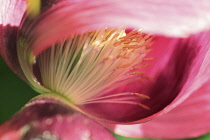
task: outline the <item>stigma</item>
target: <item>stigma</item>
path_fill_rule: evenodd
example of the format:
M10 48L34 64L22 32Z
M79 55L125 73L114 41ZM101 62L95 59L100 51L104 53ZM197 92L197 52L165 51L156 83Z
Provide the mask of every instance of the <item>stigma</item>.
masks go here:
M149 66L144 62L153 59L145 56L151 50L150 46L151 46L153 38L151 35L147 35L138 30L133 30L127 33L125 28L113 29L105 28L95 31L91 31L81 34L75 34L70 36L63 41L54 45L46 50L37 57L35 62L39 69L41 78L40 83L51 92L64 96L76 105L81 105L97 103L132 104L137 105L145 109L150 109L149 107L141 103L141 101L150 99L150 97L141 93L129 92L106 94L117 88L130 83L137 79L139 79L147 77L141 69L142 67Z

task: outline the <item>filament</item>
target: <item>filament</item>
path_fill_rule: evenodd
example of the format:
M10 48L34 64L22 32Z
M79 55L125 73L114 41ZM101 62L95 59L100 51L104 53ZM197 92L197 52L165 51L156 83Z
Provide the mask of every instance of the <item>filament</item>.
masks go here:
M43 86L55 93L62 94L68 98L77 105L96 103L120 103L137 105L149 110L149 107L140 103L142 99L149 99L149 96L138 93L119 93L105 96L106 93L121 86L142 78L149 79L144 72L139 70L142 67L148 66L146 63L142 64L143 61L148 61L154 59L149 57L145 57L147 52L149 51L152 38L150 35L146 35L138 31L134 30L126 34L124 28L112 29L104 28L99 30L70 36L65 40L51 47L38 56L36 62L39 66Z

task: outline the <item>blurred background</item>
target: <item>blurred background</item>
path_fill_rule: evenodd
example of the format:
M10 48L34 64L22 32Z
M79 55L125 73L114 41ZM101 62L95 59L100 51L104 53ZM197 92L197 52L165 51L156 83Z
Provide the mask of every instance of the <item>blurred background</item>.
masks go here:
M19 110L23 107L25 103L26 103L32 98L39 94L34 91L24 82L15 75L7 66L1 57L0 58L0 103L0 125L12 116ZM156 140L154 139L143 139L129 138L120 136L113 134L117 139L118 140ZM188 140L210 140L210 134L206 134L206 135L197 138L191 139L185 139ZM162 140L160 139L155 139L158 140Z

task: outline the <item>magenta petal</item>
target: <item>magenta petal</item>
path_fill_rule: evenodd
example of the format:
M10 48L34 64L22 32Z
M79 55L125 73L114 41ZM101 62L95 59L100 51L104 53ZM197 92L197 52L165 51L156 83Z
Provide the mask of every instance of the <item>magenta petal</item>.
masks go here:
M22 18L23 15L26 8L26 5L24 0L4 0L0 1L0 45L0 53L11 69L17 74L22 77L24 77L18 61L16 47L17 39L17 35L18 27Z
M50 33L41 37L37 41L38 43L43 42L45 47L56 42L52 40L57 41L67 36L67 34L75 32L83 32L88 30L106 26L118 27L123 25L132 27L137 29L142 28L145 32L155 34L169 35L176 36L184 36L206 29L210 26L209 13L210 13L209 6L210 4L208 0L203 0L199 1L199 2L195 0L191 1L184 1L180 0L176 1L165 1L161 0L157 2L153 2L144 0L136 0L132 1L132 3L128 0L117 0L97 1L93 0L88 2L85 0L77 1L71 0L73 1L66 1L59 4L54 5L54 7L51 11L47 18L40 22L36 30L47 32ZM1 7L0 15L0 24L9 25L7 24L18 26L26 7L24 0L11 0L9 1L3 1L0 3ZM54 1L50 1L49 3L54 3ZM65 15L69 15L68 19ZM35 55L37 52L35 49ZM35 46L40 46L36 44ZM57 9L61 8L61 10ZM54 17L61 17L57 18Z
M94 121L80 114L72 112L72 111L69 107L55 101L46 99L40 100L40 99L30 103L22 110L13 117L8 121L0 126L0 139L7 140L17 140L21 139L22 140L36 139L65 140L81 140L88 139L95 140L104 139L111 140L115 140L111 133L110 133L104 128Z
M209 32L204 32L199 34L190 36L189 38L183 39L174 39L160 38L158 42L154 44L154 50L152 50L150 55L154 58L154 64L144 70L152 77L154 81L150 84L141 86L138 82L127 85L120 87L116 90L111 92L110 95L116 93L131 92L135 92L145 94L151 98L148 100L142 100L141 103L150 107L150 111L139 106L123 104L95 104L83 106L82 109L93 115L101 119L108 120L116 123L138 123L148 121L166 113L175 107L182 102L188 97L192 94L193 90L200 88L210 77L208 75L209 70L207 69L210 65L209 50Z
M117 133L122 135L136 137L141 137L164 138L175 138L175 139L179 138L196 137L205 133L210 132L210 127L208 122L210 121L210 100L209 96L210 88L209 86L210 82L210 76L209 78L210 72L209 68L210 66L210 48L209 50L210 42L210 32L208 31L193 36L192 39L197 43L197 47L201 47L204 48L200 50L195 60L196 60L191 71L190 78L189 82L185 86L184 90L180 93L176 99L162 111L158 114L163 116L160 116L155 120L141 124L131 125L118 125L115 127L110 125L106 126L113 130ZM195 70L199 68L199 72L196 75ZM169 111L168 114L163 114ZM175 108L172 110L170 109Z
M54 7L45 14L36 22L36 26L33 30L33 36L37 37L36 41L34 42L32 47L36 55L46 47L55 43L56 42L61 40L73 33L77 32L84 32L89 30L93 30L97 29L101 27L113 27L128 26L133 28L142 29L147 33L164 35L169 36L187 36L192 33L196 33L202 30L209 28L210 24L210 2L207 0L195 1L197 0L185 1L180 0L174 1L166 1L162 0L156 1L138 0L134 0L131 2L128 0L115 0L97 1L93 0L89 1L83 0L78 1L65 1L55 5Z
M182 138L197 137L208 132L210 132L210 126L208 122L210 122L210 96L209 98L210 86L209 88L210 81L209 81L199 89L192 94L188 99L176 108L167 114L149 122L143 123L144 124L128 125L118 125L114 128L113 128L116 133L126 136L137 137L163 138L171 138L175 139Z

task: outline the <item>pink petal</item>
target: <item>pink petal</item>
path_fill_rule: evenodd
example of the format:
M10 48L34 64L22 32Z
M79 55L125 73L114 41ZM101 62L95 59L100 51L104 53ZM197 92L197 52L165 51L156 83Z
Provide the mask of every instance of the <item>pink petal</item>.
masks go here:
M21 20L26 8L26 4L25 0L7 0L5 1L0 1L1 8L0 11L0 25L7 26L5 25L15 26L19 26Z
M210 128L208 123L206 123L210 121L210 100L208 95L210 91L209 85L210 83L209 77L210 73L209 66L210 68L210 48L209 50L210 42L210 31L209 31L193 36L194 41L196 41L198 46L202 46L204 48L199 51L199 57L196 58L197 62L194 64L194 68L198 67L201 62L201 66L199 71L197 75L193 69L190 76L195 78L191 84L187 83L185 87L175 100L158 115L165 114L168 110L170 112L160 117L155 120L141 124L133 125L117 125L116 127L112 126L107 126L112 129L117 133L128 136L139 137L165 138L175 138L175 139L179 138L196 137L205 133L210 132ZM200 58L204 57L204 61L200 61ZM202 55L206 53L206 56ZM171 112L170 110L173 108L174 108Z
M173 3L159 5L160 3L156 4L152 3L143 2L139 5L139 1L129 2L127 0L121 1L122 4L117 3L120 1L113 1L108 0L106 1L95 2L93 1L86 3L86 1L80 1L74 4L74 2L66 3L66 2L56 5L52 10L60 6L63 7L55 11L49 11L50 15L44 14L45 18L41 18L37 19L34 23L36 25L34 29L30 29L29 38L30 46L33 50L33 52L37 55L47 47L52 44L63 39L69 35L78 32L82 32L100 27L109 26L113 27L117 27L123 23L131 27L136 28L143 28L147 32L163 34L170 35L185 35L191 33L188 28L189 26L193 32L200 30L197 25L201 25L200 24L203 18L209 19L207 13L209 9L208 6L208 0L206 6L203 1L196 4L189 2L182 3L182 5L178 5L182 10L175 10ZM164 110L164 113L168 111L178 104L191 94L185 94L188 89L192 83L200 68L201 63L206 55L204 53L198 52L196 59L198 61L192 62L196 67L192 69L189 73L190 75L188 80L187 78L186 84L181 82L177 85L184 86L178 98L175 100L173 105ZM176 15L177 19L181 19L180 22L175 22L175 20L169 20L171 16L165 16L151 15L155 12L150 12L158 8L161 12L159 13L171 13L171 15ZM162 109L172 101L178 93L177 91L169 100L162 105L152 112L152 114ZM178 17L183 15L180 11L188 9L185 7L192 7L190 6L196 7L196 11L190 9L186 15L191 18L184 18ZM164 19L159 22L153 26L154 20L159 21L156 17L160 17ZM195 49L201 50L205 52L206 48L200 48L197 45L196 48L192 48L192 52ZM164 9L164 5L170 6L173 8L165 8ZM191 24L185 27L185 22ZM167 75L167 69L162 73ZM148 14L148 17L143 16L143 14ZM184 79L189 75L183 75ZM139 10L143 11L145 12L135 12ZM68 15L72 15L67 18L65 17ZM168 30L173 27L174 30ZM142 24L138 24L141 20ZM203 30L206 26L202 26ZM179 56L175 52L175 56ZM197 22L192 22L196 19ZM144 117L149 115L147 113ZM150 117L145 120L151 119ZM154 7L152 8L146 8L148 7ZM161 5L163 8L160 8ZM195 19L193 17L197 17ZM170 25L169 27L166 25Z
M111 140L115 140L111 133L110 133L104 128L94 121L80 114L72 112L70 108L51 99L46 99L40 100L40 99L30 103L22 110L8 121L0 126L0 139L9 140L16 140L23 139L27 140L32 139L47 139L58 140L56 139L68 140L72 139L73 140L90 140L88 139L95 140L104 139Z
M208 122L210 122L210 99L209 95L210 87L209 88L210 81L209 81L199 89L192 94L188 99L176 108L167 114L149 122L147 122L142 124L130 125L118 125L114 128L111 128L118 134L131 137L141 137L158 138L162 138L179 139L184 138L197 137L203 134L210 132L210 126Z
M145 109L137 105L121 104L108 103L92 104L79 107L83 110L88 113L105 121L111 121L117 123L128 123L136 121L141 119L141 123L145 121L144 119L151 115L152 115L161 110L167 105L180 93L174 90L175 87L182 87L183 85L181 81L185 79L181 79L189 74L181 73L181 75L177 75L178 72L176 67L181 67L182 71L185 69L179 61L177 54L186 52L181 45L182 51L176 49L179 39L167 38L161 37L157 37L151 51L147 56L155 59L150 62L146 62L144 63L151 65L140 70L146 72L145 74L153 79L153 82L143 79L143 84L138 81L130 84L125 85L114 90L107 94L113 95L112 94L128 92L139 93L146 95L150 97L150 99L141 100L141 103L150 107L150 110ZM166 86L172 79L180 81L178 82L171 82L170 86ZM182 63L191 63L192 60L187 60ZM175 61L179 64L176 66ZM189 68L186 67L187 72ZM182 58L185 60L185 57ZM174 63L169 62L173 61ZM166 98L162 98L165 96Z
M143 102L151 108L151 110L145 110L138 106L126 105L121 105L121 104L114 106L111 104L106 104L87 106L81 109L93 116L104 120L127 123L138 121L142 122L154 118L156 113L163 109L172 102L181 91L188 86L186 86L185 81L189 86L194 78L194 77L198 72L202 61L205 54L200 55L200 52L196 52L196 50L203 50L207 49L196 45L197 42L190 41L191 39L178 39L160 37L160 39L155 44L153 54L151 54L156 60L149 70L145 70L152 76L154 76L155 82L149 85L143 90L136 84L129 87L140 93L144 93L152 98L151 100ZM21 32L27 43L26 50L27 51L32 49L33 53L36 55L51 45L69 36L70 34L82 32L102 27L106 25L114 27L121 25L122 22L116 22L116 19L111 22L102 22L101 16L105 19L110 19L107 17L112 17L111 15L97 16L92 16L101 12L107 12L107 8L112 5L109 0L104 2L94 2L84 3L87 1L80 1L76 2L74 1L62 2L56 5L46 12L45 12L38 18L32 22L25 22L22 26ZM199 57L200 61L194 61L197 54ZM193 72L194 76L188 76ZM180 94L180 98L185 95L184 94ZM125 22L126 26L131 24ZM120 113L115 111L121 109ZM195 64L198 67L192 68ZM98 7L98 13L93 10L97 10ZM124 12L127 10L121 10ZM132 26L135 27L134 23ZM26 52L27 54L31 52ZM121 91L120 87L119 91Z
M204 0L198 1L194 0L188 1L190 0L184 1L180 0L172 1L166 1L160 0L156 1L138 0L134 0L131 2L128 0L115 0L97 1L93 0L91 1L82 0L78 1L65 1L60 3L55 6L36 21L34 22L36 26L35 28L29 31L34 34L29 38L34 39L31 45L35 54L39 54L42 50L58 41L59 41L76 32L84 32L88 30L93 30L97 29L101 27L113 27L128 26L133 28L142 29L147 33L164 35L169 36L187 36L192 33L196 33L202 30L209 28L210 24L210 4L209 0Z
M26 8L26 5L24 0L3 0L1 1L0 2L0 46L0 53L11 69L17 74L22 77L24 77L17 58L16 48L17 36L18 27L22 18L24 12Z
M150 69L145 70L153 77L155 82L142 89L137 85L135 84L130 87L136 92L145 94L152 98L151 100L142 102L151 108L151 110L145 110L138 106L126 105L127 106L121 104L117 105L110 104L90 105L80 108L92 116L107 121L125 123L137 123L150 120L155 117L167 112L180 103L190 95L187 91L196 77L200 69L203 60L209 48L210 47L201 45L204 43L196 38L201 38L199 33L198 37L193 35L186 39L174 38L169 38L159 37L158 41L155 41L153 53L149 54L156 59ZM38 54L45 49L52 43L56 43L57 40L61 40L66 37L76 32L80 32L90 30L101 24L93 24L89 25L85 23L81 23L85 17L78 21L75 19L78 15L77 11L79 7L80 2L72 2L71 6L65 2L59 4L44 14L30 25L26 26L27 22L22 25L22 32L25 37L30 49L26 49L28 50L32 49L35 54ZM66 18L71 12L76 14ZM93 8L86 8L85 11L90 10ZM172 105L168 106L174 99L175 99ZM119 89L120 93L125 90ZM35 28L24 28L33 26ZM115 111L121 109L120 113ZM68 32L69 29L72 32ZM52 18L57 16L57 18ZM78 22L73 22L75 20ZM90 3L85 6L88 6Z
M139 106L134 105L122 104L95 104L83 106L80 108L83 110L94 116L96 116L104 121L111 121L117 123L138 123L147 121L153 119L158 116L162 115L166 113L188 98L193 91L199 88L210 78L208 75L209 72L208 67L210 66L209 49L209 38L210 32L208 31L196 35L192 35L189 39L172 39L160 38L154 45L150 55L154 57L154 62L152 62L150 67L149 67L142 71L147 71L149 75L153 78L154 82L143 85L143 86L138 83L132 83L131 85L127 85L111 92L109 94L121 93L126 92L134 92L145 94L151 98L148 100L142 100L141 103L150 107L150 110L147 110Z
M131 122L140 120L141 122L149 120L158 115L160 115L170 110L190 95L190 91L187 95L186 92L199 72L201 64L206 54L207 46L204 47L199 45L199 42L194 42L195 35L188 39L177 39L173 47L171 48L165 48L161 53L167 50L171 49L165 57L158 54L156 55L161 57L157 63L157 67L153 67L150 72L155 75L156 84L148 85L152 87L146 89L146 93L153 99L146 103L150 106L153 107L151 111L140 110L136 112L136 107L131 106L126 109L122 106L114 108L109 112L110 105L101 107L105 109L94 109L91 106L90 109L102 111L103 114L96 112L97 116L107 119L116 121L125 122ZM28 45L33 52L36 55L51 45L65 38L74 33L78 33L106 26L117 27L122 24L122 19L126 21L123 24L133 27L137 27L141 28L139 23L132 21L139 21L139 17L135 16L130 16L137 13L123 8L127 8L131 7L123 4L115 5L114 3L120 1L111 1L89 2L83 1L65 1L57 4L38 18L29 24L28 22L23 23L21 32L24 36ZM125 115L110 115L118 108L124 109L123 114L128 111L133 111L124 118L117 118ZM134 1L133 5L130 6L135 9L136 3L140 1ZM136 86L131 87L141 92L140 88ZM171 103L175 99L173 105L169 106L165 110L164 108ZM162 43L162 48L171 46L172 45L165 46ZM129 16L123 12L130 12ZM155 115L154 114L158 112L163 109L163 111ZM118 16L123 13L126 16ZM98 14L104 15L99 17ZM118 6L115 8L111 7L113 6ZM160 46L156 46L159 50ZM122 2L129 2L125 0ZM125 20L129 18L132 20ZM111 17L113 20L109 21ZM158 72L155 68L158 68ZM158 96L156 95L158 90ZM156 56L155 52L153 55Z
M25 77L21 69L17 56L17 49L16 51L17 43L17 36L20 24L27 6L26 5L26 0L2 0L4 1L0 1L0 54L4 59L10 68L19 76L24 79L25 79ZM52 6L52 3L56 3L59 1L63 1L61 0L51 0L50 2L48 1L43 1L42 4L42 9L43 11Z

